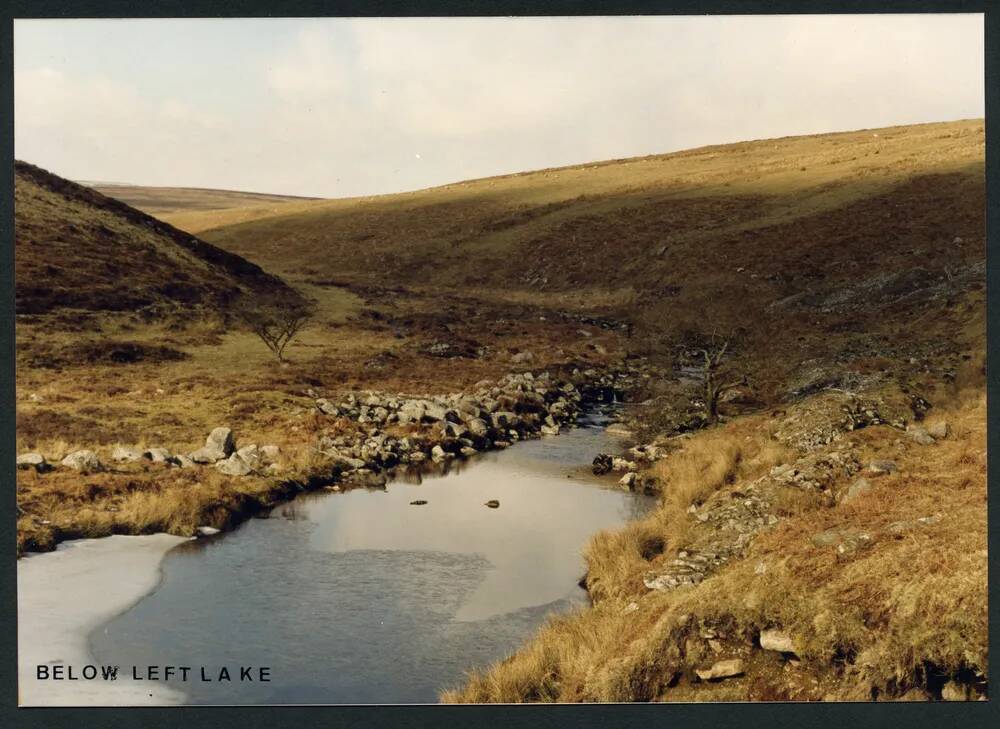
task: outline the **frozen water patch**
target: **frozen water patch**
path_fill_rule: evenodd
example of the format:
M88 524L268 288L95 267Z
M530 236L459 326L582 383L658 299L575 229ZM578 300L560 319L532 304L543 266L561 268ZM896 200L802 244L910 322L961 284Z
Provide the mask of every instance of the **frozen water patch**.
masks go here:
M54 552L28 555L18 561L18 648L19 704L23 706L94 706L178 704L184 701L184 694L155 683L132 681L130 666L121 666L117 681L101 680L98 666L98 677L93 680L82 679L83 667L96 664L90 652L87 638L91 632L132 606L156 587L160 579L160 564L167 551L187 539L165 534L145 536L119 536L63 542ZM63 667L64 674L71 667L78 680L38 679L38 666Z

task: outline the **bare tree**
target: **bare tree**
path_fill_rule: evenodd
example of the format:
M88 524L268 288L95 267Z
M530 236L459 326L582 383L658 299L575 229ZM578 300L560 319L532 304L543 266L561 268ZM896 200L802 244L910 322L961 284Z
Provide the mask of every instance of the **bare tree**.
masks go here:
M284 351L289 343L311 319L313 314L312 308L304 301L274 295L254 298L243 297L234 309L234 314L240 323L259 337L280 362L284 362Z
M715 424L719 419L718 407L721 397L727 392L748 384L748 378L744 375L737 375L732 371L725 358L732 336L722 338L713 333L707 346L694 351L701 356L703 365L701 371L705 409L705 418L708 424Z

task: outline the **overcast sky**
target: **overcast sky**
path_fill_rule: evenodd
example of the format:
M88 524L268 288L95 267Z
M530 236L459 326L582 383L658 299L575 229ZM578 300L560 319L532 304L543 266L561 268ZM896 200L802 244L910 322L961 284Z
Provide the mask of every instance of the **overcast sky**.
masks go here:
M69 178L155 185L196 186L333 197L402 191L476 177L604 159L667 152L711 143L983 116L984 111L982 15L918 15L610 18L382 19L35 20L15 21L15 155Z

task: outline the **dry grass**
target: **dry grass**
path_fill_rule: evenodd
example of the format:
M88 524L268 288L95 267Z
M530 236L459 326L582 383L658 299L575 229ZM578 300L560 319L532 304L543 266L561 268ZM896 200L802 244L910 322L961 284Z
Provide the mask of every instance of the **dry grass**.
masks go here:
M899 473L876 480L874 492L849 504L831 508L816 500L757 537L748 555L699 585L662 594L646 590L637 576L650 567L642 548L660 538L669 539L685 497L672 504L669 492L661 510L616 532L602 533L591 542L587 555L591 571L599 574L594 607L551 620L521 651L487 669L473 674L465 686L442 695L449 702L839 699L896 698L914 689L932 697L948 677L987 671L985 396L979 394L938 410L953 430L949 438L929 447L896 444L898 431L879 426L850 435L870 458L890 456L900 467ZM751 456L736 447L740 440L721 432L696 435L674 465L679 484L700 477L720 488L731 478L738 485L783 456L762 438ZM811 535L844 524L873 534L874 546L849 557L838 557L835 549L814 546ZM754 646L760 630L777 626L793 635L801 663L794 666ZM691 670L731 656L746 661L746 677L717 684L697 682ZM936 515L940 520L895 534L890 525ZM711 627L720 640L713 648L700 634ZM699 499L706 490L687 488L683 492ZM636 612L623 611L630 600L640 605Z

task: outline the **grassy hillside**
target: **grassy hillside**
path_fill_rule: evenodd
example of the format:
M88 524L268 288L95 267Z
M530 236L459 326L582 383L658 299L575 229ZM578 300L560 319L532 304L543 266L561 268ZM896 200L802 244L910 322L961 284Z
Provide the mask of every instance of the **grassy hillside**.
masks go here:
M172 214L187 214L208 211L216 212L247 208L258 208L276 210L281 206L290 203L299 203L318 199L309 197L201 188L141 186L115 183L83 182L83 184L107 196L121 201L135 208L165 220Z
M272 292L289 291L280 280L236 255L209 244L119 202L21 161L15 165L15 266L17 314L40 315L69 310L92 312L127 312L155 318L168 312L190 314L198 307L220 310L241 291Z

